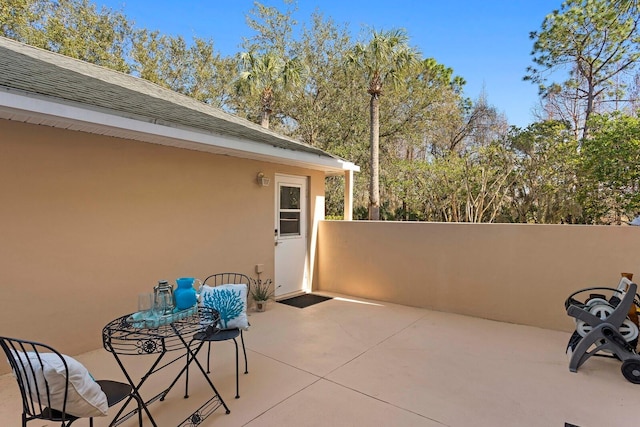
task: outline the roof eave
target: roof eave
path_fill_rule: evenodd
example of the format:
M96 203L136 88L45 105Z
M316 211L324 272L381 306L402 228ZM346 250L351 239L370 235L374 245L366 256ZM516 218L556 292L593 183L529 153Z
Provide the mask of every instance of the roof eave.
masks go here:
M349 171L360 171L358 166L346 160L328 154L320 154L295 150L254 142L248 139L227 135L218 134L208 131L165 122L160 123L152 118L126 116L120 112L92 106L82 105L64 100L8 88L0 87L0 118L85 132L212 153L301 167L322 171L327 175L337 175Z

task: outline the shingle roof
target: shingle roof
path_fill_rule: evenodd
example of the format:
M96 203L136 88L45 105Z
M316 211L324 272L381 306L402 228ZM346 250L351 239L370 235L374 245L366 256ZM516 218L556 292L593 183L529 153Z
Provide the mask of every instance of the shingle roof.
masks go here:
M0 87L15 89L116 112L123 117L171 126L177 125L212 132L220 135L240 138L275 147L313 154L326 158L339 159L339 158L312 146L278 134L249 121L229 114L189 97L161 87L143 79L27 45L0 36Z

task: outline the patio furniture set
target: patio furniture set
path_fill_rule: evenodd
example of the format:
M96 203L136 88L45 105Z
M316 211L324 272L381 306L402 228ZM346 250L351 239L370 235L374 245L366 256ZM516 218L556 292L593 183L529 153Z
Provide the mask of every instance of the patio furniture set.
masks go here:
M230 340L235 342L236 360L236 398L239 398L239 355L237 337L241 339L245 362L245 374L249 372L242 330L249 328L246 313L250 280L246 275L238 273L218 273L205 278L199 290L199 302L181 310L172 306L160 316L139 312L121 316L109 322L102 330L103 348L112 354L127 381L94 380L84 366L74 359L59 352L48 345L28 340L0 336L0 343L19 386L22 403L22 426L33 420L50 420L66 427L79 419L88 418L93 427L93 417L106 416L109 408L124 401L108 426L116 426L137 415L139 425L143 426L143 413L151 425L158 426L149 408L152 403L163 400L182 377L185 382L185 398L189 398L189 371L195 366L211 389L210 397L194 411L186 416L177 426L197 426L222 406L228 415L230 410L208 375L210 371L211 343ZM152 375L177 362L184 363L173 380L162 392L145 400L140 392ZM125 359L129 356L150 356L150 365L137 382L133 379L140 373L130 372ZM197 356L206 343L208 347L206 372ZM161 288L155 287L157 298ZM132 402L136 404L126 413Z

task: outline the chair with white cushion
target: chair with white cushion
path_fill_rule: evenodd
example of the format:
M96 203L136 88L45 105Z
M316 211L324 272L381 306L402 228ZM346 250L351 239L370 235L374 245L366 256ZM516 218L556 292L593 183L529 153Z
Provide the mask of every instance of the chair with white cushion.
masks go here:
M106 416L108 408L131 396L138 401L139 426L142 426L142 418L141 403L133 393L130 384L108 380L94 380L84 366L74 359L60 353L48 345L30 341L0 336L0 346L4 352L19 386L23 406L22 419L22 427L26 427L27 422L35 420L46 420L60 423L61 427L68 427L75 421L82 418L89 418L89 424L93 427L93 417Z
M248 373L247 357L243 335L243 330L247 330L249 326L246 313L251 282L248 276L240 273L218 273L209 276L204 280L200 290L201 305L217 310L220 314L219 329L215 334L200 333L195 335L194 339L208 342L207 363L207 372L210 373L210 355L212 342L228 341L233 340L235 345L236 381L236 394L235 398L239 398L239 389L238 344L236 338L240 336L245 364L245 374Z

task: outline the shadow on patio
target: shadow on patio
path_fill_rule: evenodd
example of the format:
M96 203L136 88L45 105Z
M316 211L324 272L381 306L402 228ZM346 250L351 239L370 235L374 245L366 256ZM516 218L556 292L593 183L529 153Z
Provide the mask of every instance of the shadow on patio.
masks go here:
M640 387L626 381L620 371L620 363L612 359L592 358L575 374L569 372L565 347L570 334L566 333L386 303L343 297L302 309L272 302L265 313L251 313L251 330L245 335L249 361L249 374L240 377L240 399L235 399L234 350L232 344L218 344L214 349L212 379L231 410L229 416L220 408L201 425L207 426L332 426L388 425L399 426L563 426L567 422L582 427L635 425L640 404ZM190 399L184 400L182 380L163 402L155 402L150 408L160 427L176 425L202 401L207 390L205 382L194 374L190 387ZM20 401L16 384L9 374L0 377L0 417L2 425L17 426L20 422ZM112 355L101 349L78 356L96 378L123 378ZM148 397L176 372L171 367L141 391ZM145 357L128 357L132 372L143 372ZM108 418L95 418L96 427L108 426ZM134 426L137 421L133 418L121 425ZM203 350L199 358L203 363L207 353ZM31 426L48 425L34 421Z

